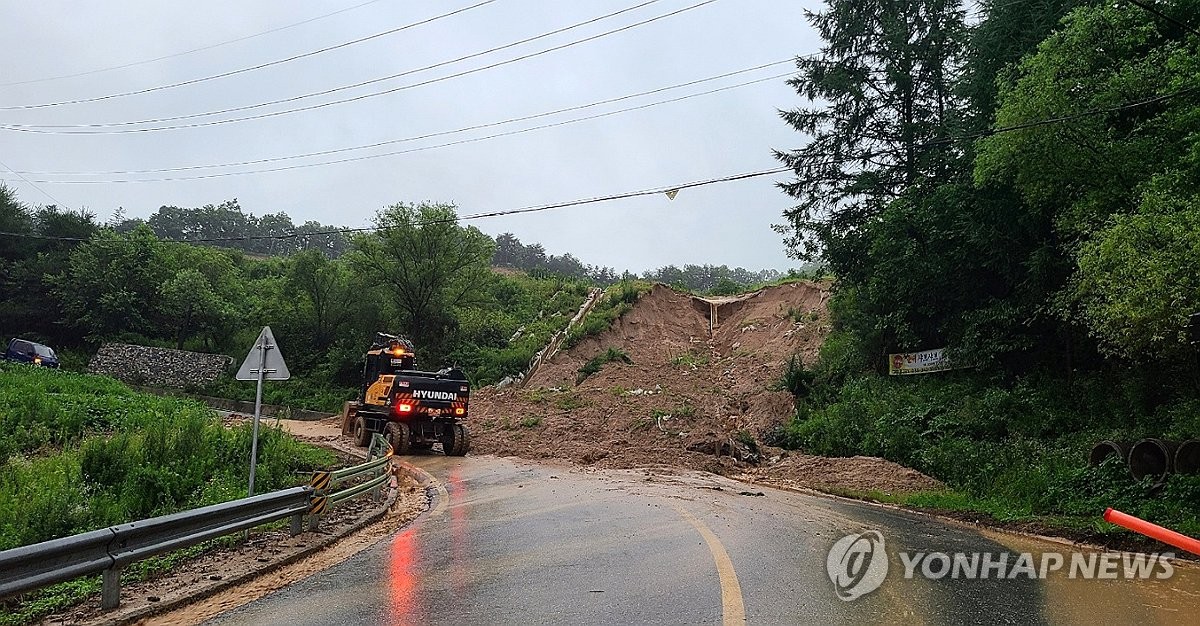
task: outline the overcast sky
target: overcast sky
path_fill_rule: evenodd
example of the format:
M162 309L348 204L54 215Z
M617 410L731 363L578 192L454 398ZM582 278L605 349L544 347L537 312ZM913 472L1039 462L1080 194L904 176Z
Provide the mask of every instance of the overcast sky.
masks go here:
M267 159L425 135L556 110L714 76L815 51L820 41L804 19L803 8L819 8L817 0L720 0L596 40L464 76L343 104L261 119L183 129L119 134L48 134L0 130L0 161L32 181L97 180L100 184L35 183L65 207L85 207L106 220L118 206L130 217L146 217L162 205L194 207L235 198L251 214L286 211L295 221L365 226L378 208L401 201L441 201L457 203L461 214L523 207L651 188L777 167L770 149L797 147L804 139L778 119L777 109L796 107L800 99L779 79L627 113L504 137L353 162L207 179L120 183L113 180L187 177L314 163L459 141L592 115L786 73L794 67L786 64L703 84L545 118L363 150L241 167L141 174L76 175L43 173L160 169ZM195 79L309 52L477 4L483 0L440 2L340 0L314 1L101 2L0 0L0 108L98 97ZM0 111L0 124L41 126L115 123L202 113L292 97L412 70L541 34L640 4L646 0L498 1L388 36L260 70L150 93L66 106ZM783 174L681 191L673 202L661 195L471 222L492 236L507 231L556 253L571 252L586 262L639 271L668 264L708 263L757 268L795 266L770 226L791 203L774 185ZM172 124L202 123L323 103L433 79L522 56L692 6L702 0L660 0L617 16L503 51L372 85L234 114L187 119ZM57 80L44 79L142 61L245 37L349 8L341 13L281 31L151 63ZM29 205L55 202L1 166L0 175ZM43 129L64 132L150 128L170 124Z

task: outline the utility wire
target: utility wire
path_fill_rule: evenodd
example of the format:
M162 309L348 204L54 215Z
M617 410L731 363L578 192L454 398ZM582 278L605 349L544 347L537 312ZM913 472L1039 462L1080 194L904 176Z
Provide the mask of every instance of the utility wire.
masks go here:
M656 188L551 204L473 214L452 219L430 221L419 225L453 222L543 211L649 195L791 171L792 167L781 167L762 171L739 174L718 178L666 186ZM1020 130L1073 120L1085 116L1117 111L1149 104L1195 91L1200 87L1193 87L1149 99L1113 107L1094 109L1080 113L994 129L988 131L927 142L922 146L927 146ZM182 243L206 243L263 239L290 239L302 236L315 236L375 231L380 229L373 227L360 227L327 230L307 233L293 233L282 235L256 235L252 236L167 240ZM0 231L0 236L65 241L87 241L87 238L59 237L27 233L20 233ZM34 182L20 177L30 184ZM0 161L0 166L9 167ZM42 192L52 199L48 193Z
M791 76L790 72L697 93L593 115L479 137L414 148L305 164L292 165L261 169L190 176L154 178L149 179L85 180L59 181L40 180L36 181L48 184L115 184L161 182L172 182L209 179L284 171L367 160L413 153L478 142L573 124L676 102Z
M3 106L0 110L27 110L97 102L149 93L191 85L227 77L270 67L344 48L437 21L452 16L495 2L497 0L485 0L476 4L448 12L426 19L350 41L284 58L247 67L189 80L137 90L81 99L29 105Z
M163 173L254 165L336 154L456 134L542 118L596 107L696 85L785 64L793 63L795 59L785 59L704 78L560 109L432 133L359 145L298 154L219 164L195 165L150 169L95 171L50 171L20 170L21 174L64 176L89 176ZM611 112L605 116L663 104L785 77L791 72L764 78L670 100ZM540 126L509 133L516 134L548 127ZM572 123L600 116L593 116L565 122Z
M644 196L663 194L667 192L753 178L790 171L789 166L769 169L653 188L574 200L556 203L477 213L458 217L416 222L411 225L423 226L545 211ZM211 243L235 241L267 240L369 232L386 231L387 227L357 227L333 229L322 231L276 235L259 235L182 239L160 239L159 241L178 243ZM0 231L0 235L32 239L83 242L90 238L52 236L29 233L20 233Z
M934 140L916 146L925 147L965 140L976 139L1007 132L1022 130L1070 121L1099 114L1112 113L1153 104L1200 90L1200 86L1183 89L1139 101L1135 101L1109 107L1096 108L1062 116L1023 123L1011 126L992 129L970 134Z
M568 120L474 138L403 150L392 151L378 154L357 156L316 163L292 165L237 172L228 172L191 176L144 179L91 180L61 181L36 178L33 182L48 184L117 184L198 180L283 171L381 158L482 141L577 123L675 102L790 76L790 72L679 97ZM918 144L916 148L927 148L959 141L978 139L987 136L1065 122L1085 117L1144 106L1199 90L1200 87L1192 87L1140 101L1126 103L1118 106L1093 109L1064 116L1040 120L963 135L933 140Z
M1193 26L1160 11L1151 5L1143 3L1139 0L1127 0L1132 4L1163 19L1176 25L1196 35L1200 35L1200 30Z
M383 153L350 157L314 163L290 165L270 168L189 176L137 179L97 180L74 180L68 181L40 180L36 181L48 184L115 184L161 182L172 182L209 179L284 171L368 160L419 152L478 142L573 124L663 105L791 76L789 72L701 92L612 111L516 130L410 149L391 151Z
M248 116L203 122L146 128L115 130L54 131L41 129L64 127L52 125L0 125L0 129L41 134L118 134L160 131L202 127L267 118L348 103L428 85L500 67L578 45L635 28L711 4L718 0L705 0L696 4L635 23L531 53L448 75L392 88L319 104ZM650 0L642 4L519 41L440 63L354 84L279 100L217 111L131 122L84 125L65 125L70 128L111 127L162 122L203 117L247 110L319 96L396 78L450 64L543 38L624 13L660 0Z
M15 86L53 81L90 75L138 66L209 50L293 28L357 9L381 1L379 0L368 0L368 1L325 14L297 22L248 35L192 49L148 59L112 66L74 73L48 77L4 83L0 83L0 87Z
M13 169L0 160L0 165L10 172L17 176L28 184L40 193L54 202L56 206L61 206L65 208L70 208L59 201L52 195L27 178L19 172Z

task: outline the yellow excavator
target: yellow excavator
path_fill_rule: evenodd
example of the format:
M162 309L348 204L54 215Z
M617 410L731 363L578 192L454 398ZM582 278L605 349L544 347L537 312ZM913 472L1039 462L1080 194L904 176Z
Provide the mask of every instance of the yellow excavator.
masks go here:
M352 435L357 445L366 447L374 433L383 434L397 455L430 450L439 443L447 456L463 456L470 450L470 437L467 426L470 386L464 372L455 366L435 372L420 371L415 368L416 355L412 341L395 335L378 332L376 340L366 354L359 399L347 403L343 415L343 433Z

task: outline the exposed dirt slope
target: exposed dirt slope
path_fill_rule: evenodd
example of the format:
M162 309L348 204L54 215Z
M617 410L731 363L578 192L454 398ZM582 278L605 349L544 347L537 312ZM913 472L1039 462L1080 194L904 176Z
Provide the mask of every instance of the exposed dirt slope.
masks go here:
M675 466L733 475L751 471L758 480L783 480L794 485L847 490L917 490L937 487L936 481L881 459L822 459L787 453L766 444L794 412L790 393L772 390L793 354L812 364L828 330L827 287L804 282L767 288L751 294L709 302L658 284L607 331L585 340L547 361L523 388L483 389L472 397L474 452L534 458L552 458L605 467ZM633 364L611 363L577 385L577 376L582 365L611 348L621 349Z

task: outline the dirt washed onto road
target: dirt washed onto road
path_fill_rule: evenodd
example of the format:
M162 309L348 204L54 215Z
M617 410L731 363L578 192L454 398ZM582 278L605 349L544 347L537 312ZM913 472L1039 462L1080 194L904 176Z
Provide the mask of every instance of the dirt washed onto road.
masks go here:
M41 624L104 624L124 621L140 624L197 624L339 563L404 527L429 508L427 490L402 472L396 472L391 485L395 490L395 498L387 508L365 496L341 503L322 519L320 530L291 537L286 530L254 531L248 540L230 546L213 548L198 557L186 560L151 580L122 585L122 606L114 611L101 611L98 596L65 612L42 619ZM298 439L334 450L343 465L360 463L367 453L341 434L337 417L319 421L280 420L278 424ZM236 414L225 414L222 419L230 425L250 418ZM264 419L264 426L272 427L278 422Z
M789 452L771 445L794 411L791 394L775 388L791 357L798 356L805 364L812 364L829 329L828 286L806 282L770 287L747 295L706 301L658 284L608 330L552 357L522 388L485 388L472 395L473 453L540 459L560 459L583 465L612 468L668 466L695 469L780 485L840 492L914 492L940 488L938 481L878 457L824 458ZM577 384L580 367L610 348L622 350L633 363L612 362Z

